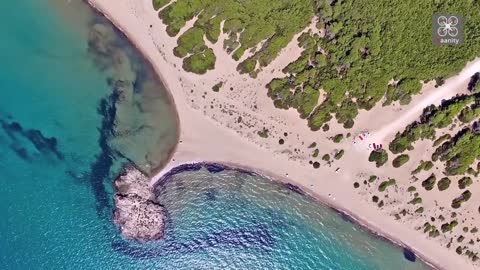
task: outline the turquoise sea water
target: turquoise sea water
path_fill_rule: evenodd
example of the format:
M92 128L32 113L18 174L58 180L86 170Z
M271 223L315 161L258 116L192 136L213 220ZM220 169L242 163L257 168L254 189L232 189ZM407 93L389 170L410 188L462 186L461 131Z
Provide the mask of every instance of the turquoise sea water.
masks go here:
M111 222L112 202L111 181L124 163L132 161L147 172L158 166L173 146L176 134L175 117L160 84L156 82L146 66L124 39L118 37L100 17L96 17L82 2L55 0L1 1L1 3L0 84L0 269L426 269L425 264L405 260L401 250L371 235L313 200L260 177L234 171L211 173L206 170L182 172L174 176L157 190L158 197L169 212L166 240L142 246L122 239ZM118 99L119 93L126 97L121 103Z

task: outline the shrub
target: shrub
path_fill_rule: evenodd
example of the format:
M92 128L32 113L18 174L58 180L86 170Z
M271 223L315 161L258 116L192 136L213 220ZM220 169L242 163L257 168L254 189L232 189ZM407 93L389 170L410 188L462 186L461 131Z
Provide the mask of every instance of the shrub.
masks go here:
M220 82L216 84L212 87L212 90L215 92L219 92L222 86L223 86L223 82Z
M416 213L420 213L420 214L424 212L424 207L420 207L416 209L415 212Z
M343 134L338 134L334 136L332 140L334 141L332 142L339 143L343 140L344 137Z
M153 5L155 10L158 10L170 2L170 0L153 0Z
M436 178L434 174L433 174L427 178L427 179L422 182L422 186L427 190L429 191L432 190L436 182Z
M371 183L377 180L379 178L377 176L373 175L371 175L368 180L369 183Z
M471 193L468 189L467 191L465 191L458 197L452 200L452 205L451 203L452 208L456 209L461 207L461 204L469 200L470 199L472 194Z
M381 192L385 191L388 187L396 184L396 180L394 179L390 179L387 181L385 181L380 184L378 188L379 191Z
M204 74L209 70L213 70L215 66L216 57L215 56L212 49L208 49L203 52L191 55L183 59L183 66L184 70L190 72L198 74Z
M408 187L407 191L410 192L415 192L416 190L417 189L413 186L409 186L411 187Z
M464 189L469 186L473 183L472 179L469 177L464 177L459 180L458 181L458 185L459 189Z
M369 160L370 162L374 162L376 163L376 167L380 167L385 164L388 160L388 156L387 152L383 149L379 151L373 151L370 153Z
M339 151L334 155L334 157L337 161L338 160L344 155L344 151L343 149Z
M402 166L404 164L409 161L409 156L405 154L404 154L397 156L392 162L393 167L398 168Z
M322 158L322 160L326 161L330 161L330 155L329 154L325 154Z
M269 136L269 130L264 127L263 128L262 130L257 132L258 135L262 138L268 138Z
M409 204L413 204L414 205L423 203L422 202L422 198L420 197L417 197L413 198L410 202L409 200Z
M437 184L439 190L442 191L443 191L449 188L451 181L449 178L445 177L440 180L439 181Z
M451 139L451 135L450 134L446 134L439 137L439 138L434 141L433 146L433 147L437 147L439 145L443 142Z
M458 222L455 220L454 220L449 223L445 223L441 225L441 229L442 233L451 232L453 229L454 228L458 225Z

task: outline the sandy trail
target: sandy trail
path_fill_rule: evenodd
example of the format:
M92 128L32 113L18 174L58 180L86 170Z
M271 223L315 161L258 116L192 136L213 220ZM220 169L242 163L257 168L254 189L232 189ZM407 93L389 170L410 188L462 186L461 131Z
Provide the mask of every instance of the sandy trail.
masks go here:
M457 93L460 86L469 81L472 75L480 70L480 59L476 59L469 63L459 74L448 79L445 84L439 87L415 104L412 108L405 112L397 119L389 124L384 126L378 130L374 131L373 135L369 141L376 142L384 142L385 139L408 125L417 119L423 111L424 108L432 104L439 104L442 100L453 96Z

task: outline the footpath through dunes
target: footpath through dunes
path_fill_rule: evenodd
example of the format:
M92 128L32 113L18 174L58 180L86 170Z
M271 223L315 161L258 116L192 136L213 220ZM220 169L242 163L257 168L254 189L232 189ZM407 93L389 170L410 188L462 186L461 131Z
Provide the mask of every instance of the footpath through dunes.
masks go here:
M397 132L402 130L409 124L418 119L423 111L423 109L430 105L439 105L442 100L446 100L458 94L460 94L466 89L465 85L467 85L471 78L475 73L480 71L480 58L476 58L475 60L467 64L465 68L458 74L448 79L443 85L436 88L430 87L433 88L419 99L404 107L403 112L399 113L398 118L393 120L390 124L381 127L373 132L372 140L375 141L386 142L386 139L389 138Z
M215 69L202 76L186 72L181 69L182 61L172 54L177 41L166 34L166 29L151 6L151 1L120 0L114 3L108 0L90 0L90 3L112 20L136 45L152 63L173 96L179 117L180 125L179 143L170 161L151 181L152 187L164 175L174 168L184 163L206 162L221 163L251 170L272 178L297 185L323 202L349 214L356 220L380 234L403 246L408 246L416 253L426 260L442 269L452 269L458 267L465 269L473 269L472 265L464 258L456 255L454 251L439 247L438 243L406 224L396 221L352 188L353 182L361 175L370 174L377 168L367 160L368 152L350 151L352 145L345 140L341 143L333 143L326 135L334 135L345 131L340 125L332 124L328 133L312 132L304 121L299 120L296 110L279 110L274 108L271 99L267 97L265 86L272 78L272 73L267 71L277 72L283 68L277 59L285 59L289 54L298 56L298 46L294 40L282 52L255 80L246 75L239 75L236 69L236 62L229 57L218 61L219 65ZM371 117L371 121L367 121L351 130L352 134L379 123L391 123L402 114L389 106L373 112L366 112L364 117ZM322 153L332 155L342 148L347 151L341 160L320 160L321 164L316 168L309 163L312 159L311 150L307 148L314 141ZM257 135L263 127L269 130L267 138ZM218 93L211 88L219 82L223 82L222 88ZM413 100L414 104L425 97L419 94ZM448 89L448 93L454 93L456 89ZM434 100L443 98L435 96Z

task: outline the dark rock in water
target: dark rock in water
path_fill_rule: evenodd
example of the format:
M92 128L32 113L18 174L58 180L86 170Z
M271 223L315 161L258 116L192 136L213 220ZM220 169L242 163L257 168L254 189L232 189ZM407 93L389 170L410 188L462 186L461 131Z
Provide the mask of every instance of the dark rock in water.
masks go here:
M221 165L217 164L205 164L204 167L211 173L216 173L221 172L225 170L225 167Z
M208 201L212 202L216 200L217 194L218 193L216 189L212 188L211 188L207 190L205 194L206 196L207 201Z
M53 137L49 138L44 136L40 130L34 129L24 129L21 124L15 121L9 123L1 119L0 120L1 126L6 133L14 142L18 142L18 138L21 136L29 140L35 147L39 151L43 153L53 153L58 159L63 160L64 158L63 154L57 149L57 139ZM26 150L22 150L19 146L15 148L12 148L20 157L26 160L28 158Z
M17 132L21 132L23 129L21 125L17 122L13 121L15 122L11 122L8 126L8 128L12 131Z
M414 252L406 248L405 249L404 247L403 252L405 259L411 262L415 262L416 260L416 256Z
M288 183L284 183L286 184L283 184L285 188L286 188L296 193L301 195L305 195L305 192L299 187L295 185Z
M120 175L114 182L114 186L116 193L114 197L115 205L113 216L114 223L120 228L122 234L125 238L134 239L140 242L162 239L164 234L165 220L165 210L160 204L156 202L148 184L149 180L145 175L135 168L130 167L125 169L124 174Z
M25 148L16 146L17 145L11 145L10 147L17 155L18 156L22 159L26 161L30 160L29 159L29 156L27 150Z
M45 137L40 130L28 130L24 132L24 136L29 139L40 152L51 152L55 154L59 159L63 159L63 155L57 150L57 139L53 137L49 138Z

